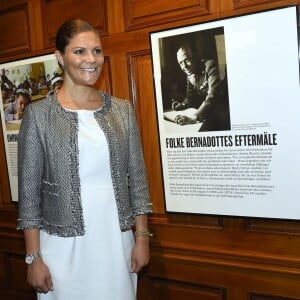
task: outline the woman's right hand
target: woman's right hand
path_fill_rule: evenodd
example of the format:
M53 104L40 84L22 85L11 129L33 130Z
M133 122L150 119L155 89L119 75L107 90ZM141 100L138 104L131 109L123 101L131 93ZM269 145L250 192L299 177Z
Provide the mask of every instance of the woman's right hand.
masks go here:
M27 278L28 282L37 292L42 293L48 293L49 291L53 291L53 284L52 282L51 275L48 268L44 262L43 261L41 257L40 257L32 264L28 266L27 274Z

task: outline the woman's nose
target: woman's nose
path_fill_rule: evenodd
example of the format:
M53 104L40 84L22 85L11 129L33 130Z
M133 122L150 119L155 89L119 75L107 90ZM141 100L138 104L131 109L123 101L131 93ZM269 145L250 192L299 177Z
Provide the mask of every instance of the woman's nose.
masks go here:
M92 52L88 52L87 55L87 60L92 63L96 61L94 54Z

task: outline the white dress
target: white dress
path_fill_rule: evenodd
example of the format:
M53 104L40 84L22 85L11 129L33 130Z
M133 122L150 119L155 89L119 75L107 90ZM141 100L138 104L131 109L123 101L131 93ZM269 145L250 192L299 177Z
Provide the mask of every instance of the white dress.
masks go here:
M104 134L94 118L93 111L87 110L78 110L79 126L79 169L81 184L81 195L85 228L85 235L65 238L47 234L41 230L41 250L43 258L51 273L54 291L43 294L38 293L38 300L132 300L136 299L137 274L130 272L131 254L134 243L134 239L132 231L121 232L119 224L117 208L114 195L110 170L108 145Z

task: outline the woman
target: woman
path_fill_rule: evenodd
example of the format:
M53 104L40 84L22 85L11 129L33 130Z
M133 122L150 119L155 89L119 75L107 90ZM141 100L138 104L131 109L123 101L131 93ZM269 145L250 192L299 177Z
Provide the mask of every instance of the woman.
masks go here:
M81 300L112 299L135 299L137 274L149 261L149 232L147 225L147 216L151 211L141 146L135 117L130 103L101 92L92 87L100 75L104 61L100 39L97 32L87 22L80 20L71 20L64 23L57 31L55 56L63 70L63 85L59 92L29 106L26 111L19 134L19 211L18 228L24 230L28 268L28 282L38 291L38 299ZM133 237L132 229L133 225L136 231Z

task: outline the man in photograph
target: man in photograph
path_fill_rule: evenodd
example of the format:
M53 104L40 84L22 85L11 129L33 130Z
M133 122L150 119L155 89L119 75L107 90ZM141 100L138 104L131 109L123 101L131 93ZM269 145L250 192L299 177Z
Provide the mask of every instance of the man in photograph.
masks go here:
M196 50L192 48L189 44L187 44L180 47L177 52L177 61L181 69L186 75L186 80L187 84L186 89L186 95L184 99L178 100L172 102L172 109L178 111L175 121L177 124L182 125L197 123L203 123L199 131L205 131L230 130L230 123L228 103L228 98L225 87L228 85L224 78L222 81L220 78L218 65L216 59L206 59L199 56ZM189 108L195 108L195 112L192 116L190 113L188 116L184 114L184 110Z

